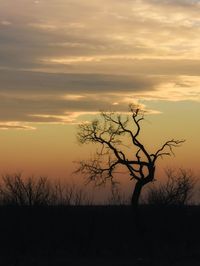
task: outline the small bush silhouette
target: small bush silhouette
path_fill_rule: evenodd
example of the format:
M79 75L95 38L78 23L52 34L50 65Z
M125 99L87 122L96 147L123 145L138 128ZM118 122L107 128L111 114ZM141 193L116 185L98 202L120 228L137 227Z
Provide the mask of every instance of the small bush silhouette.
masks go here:
M180 171L175 171L169 168L166 172L167 177L167 181L163 184L157 187L153 187L148 191L147 195L146 200L148 204L164 205L168 206L169 205L184 205L189 203L192 196L195 183L194 181L194 177L191 171L182 169L178 170Z
M74 185L62 184L59 182L51 183L47 177L41 177L37 178L32 176L30 177L23 178L21 172L16 174L7 174L2 176L0 187L0 205L21 206L36 206L47 205L56 206L60 205L64 206L75 205L73 206L84 205L92 205L93 199L82 189Z
M38 177L40 178L29 177L25 179L23 179L21 173L17 174L10 175L8 174L2 176L2 183L0 187L0 194L1 204L6 205L32 206L41 205L46 205L50 202L51 196L50 185L46 177Z
M52 205L60 205L69 206L73 205L74 206L87 205L91 205L93 204L93 200L83 189L78 187L73 184L72 185L66 184L62 184L59 182L57 182L52 188L52 199L51 201Z
M108 198L105 203L107 205L129 205L130 201L129 197L127 197L127 195L121 191L119 187L116 185L112 185L111 188L111 194Z

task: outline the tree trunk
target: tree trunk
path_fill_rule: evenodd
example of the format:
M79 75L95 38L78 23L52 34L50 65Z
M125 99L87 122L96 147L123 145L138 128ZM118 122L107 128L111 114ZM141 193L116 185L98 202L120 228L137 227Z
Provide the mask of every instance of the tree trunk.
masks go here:
M131 204L134 209L136 209L137 208L139 204L139 200L143 185L144 185L143 182L139 181L137 181L137 182L134 189L131 200Z

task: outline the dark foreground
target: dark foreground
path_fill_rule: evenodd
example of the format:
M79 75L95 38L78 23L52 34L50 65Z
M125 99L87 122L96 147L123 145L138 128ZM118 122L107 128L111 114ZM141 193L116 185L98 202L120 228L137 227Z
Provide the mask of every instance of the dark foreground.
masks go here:
M90 265L102 265L109 266L118 265L122 266L131 265L139 266L148 265L157 266L200 265L200 207L175 208L141 207L138 214L133 213L130 207L97 207L40 207L36 208L14 207L0 207L0 265L27 266L39 266Z

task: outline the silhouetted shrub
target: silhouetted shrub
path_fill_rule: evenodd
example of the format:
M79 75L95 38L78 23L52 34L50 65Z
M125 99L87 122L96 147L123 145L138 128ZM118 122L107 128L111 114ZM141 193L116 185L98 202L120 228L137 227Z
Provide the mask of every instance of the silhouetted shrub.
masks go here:
M51 190L50 185L47 179L48 178L43 177L35 178L34 177L22 178L22 176L20 172L19 174L5 175L2 176L2 182L0 186L0 196L1 204L6 205L32 206L41 205L46 205L50 203L51 195Z
M23 178L21 173L13 174L7 174L2 176L0 187L0 205L23 206L36 206L47 205L56 206L60 205L64 206L75 205L93 205L93 199L81 188L72 184L73 185L66 184L62 184L59 182L54 183L49 181L47 177L40 177L38 178L33 176L29 177Z
M180 171L175 171L169 168L166 172L167 180L165 183L158 186L157 187L155 186L150 189L149 190L146 197L146 203L150 204L163 205L183 205L188 204L193 194L194 184L195 184L194 179L194 177L191 171L183 169L178 170Z
M72 185L66 184L61 184L60 182L56 182L53 187L52 190L52 201L51 199L52 205L62 205L67 206L74 205L72 206L87 205L91 205L93 204L93 200L83 189L78 187L73 184Z
M112 185L111 188L111 194L108 198L105 203L107 205L129 205L130 203L130 199L126 194L121 191L117 185Z

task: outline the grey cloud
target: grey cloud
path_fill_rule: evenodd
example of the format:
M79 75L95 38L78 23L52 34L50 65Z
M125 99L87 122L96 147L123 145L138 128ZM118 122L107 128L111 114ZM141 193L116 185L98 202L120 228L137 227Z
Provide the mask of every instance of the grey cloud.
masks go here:
M27 71L11 71L1 70L0 75L0 121L16 121L38 123L52 123L67 122L67 117L71 116L67 113L84 112L92 112L102 110L109 110L126 111L128 103L135 100L134 95L139 96L145 94L147 98L152 98L152 92L156 92L156 89L163 84L171 82L180 87L181 90L188 89L192 85L190 80L182 80L173 75L171 76L147 75L119 75L87 74L64 74L31 72ZM151 71L156 69L157 73L161 67L158 62L154 68L147 61L147 66ZM144 66L144 62L140 65L138 61L137 68ZM170 68L165 66L168 73ZM159 94L155 97L159 100Z
M189 78L182 79L175 76L160 76L159 78L154 76L134 76L92 75L74 74L70 75L60 74L34 73L33 72L13 71L11 76L11 71L2 71L0 77L0 121L4 122L11 121L16 121L36 123L67 123L75 120L71 114L79 112L88 113L97 112L100 110L108 110L127 111L128 104L135 101L139 98L163 100L166 93L167 100L174 96L177 99L185 99L185 94L190 93L192 98L200 97L197 90L193 92L193 97L190 91L190 87L195 86L198 81ZM167 94L166 91L158 91L156 90L166 84L170 84L172 95ZM182 91L183 98L177 92L177 88ZM7 81L10 76L10 82L7 87Z
M149 90L154 88L154 84L157 83L154 79L150 77L146 77L138 75L129 76L125 75L117 75L95 74L74 74L48 73L44 73L25 71L10 71L2 70L0 73L0 92L10 93L19 92L23 92L30 95L35 93L44 94L63 94L76 92L77 93L101 93L105 93L113 92L111 93L134 91Z
M64 117L69 117L71 113L80 112L92 112L97 111L104 109L104 110L113 109L112 104L114 100L119 100L121 96L113 96L111 101L109 97L102 100L100 95L91 96L93 95L88 95L87 98L84 98L77 101L76 100L72 100L54 99L53 95L52 98L45 100L33 100L31 99L27 100L16 98L11 96L7 96L7 100L3 99L0 96L0 101L5 103L0 105L0 121L3 122L11 121L30 122L34 123L41 122L46 122L50 123L61 122L64 120ZM124 103L117 107L118 110L126 110L128 105Z
M12 124L14 125L6 123L4 124L0 124L0 130L2 129L6 130L7 129L11 129L26 130L33 130L37 128L35 128L30 126L22 125L18 125Z
M140 76L123 76L96 74L66 74L44 73L39 73L24 71L8 71L4 70L0 72L0 121L46 122L58 122L63 120L62 116L67 116L66 112L91 112L98 111L101 109L113 109L113 103L121 102L117 106L118 110L127 110L127 103L122 102L123 97L131 95L135 92L140 92L153 90L154 88L161 81L155 81L155 78ZM34 115L47 115L46 117L34 116Z
M111 75L114 73L118 76L124 75L125 76L139 76L143 79L147 79L147 81L151 83L150 80L156 80L153 82L157 83L158 79L163 81L163 76L169 76L167 75L178 76L182 75L195 76L200 76L200 59L149 59L119 58L112 58L109 60L104 60L97 62L89 62L91 63L85 62L79 64L79 65L72 68L75 73L102 73L106 73ZM52 69L62 72L69 71L69 64L55 64ZM45 67L50 71L53 70L48 66ZM154 76L152 77L149 79L150 76Z
M143 46L140 42L136 41L130 44L125 44L118 40L113 39L113 36L106 33L100 30L98 35L94 34L94 29L90 30L86 29L77 33L72 32L66 32L63 30L57 30L47 31L31 27L32 26L16 25L12 25L9 29L5 28L0 32L0 59L1 57L0 66L14 68L32 68L43 67L42 59L49 58L58 58L78 56L85 56L112 55L120 54L123 49L123 55L129 55L130 52L136 55L146 52L150 52L147 47ZM73 66L69 69L73 72Z
M175 6L181 8L181 7L186 8L190 7L192 10L194 7L198 7L198 6L200 2L199 0L152 0L148 1L151 2L153 4L157 5L157 4L165 7L166 6L173 6L173 7ZM147 0L144 1L148 2Z

